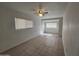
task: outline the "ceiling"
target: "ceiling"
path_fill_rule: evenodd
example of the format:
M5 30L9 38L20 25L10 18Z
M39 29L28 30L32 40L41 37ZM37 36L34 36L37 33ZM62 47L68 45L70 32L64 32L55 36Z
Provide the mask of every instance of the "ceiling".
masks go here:
M12 2L8 3L10 2L6 2L4 3L0 3L0 5L2 5L8 8L10 8L17 11L24 13L26 13L32 15L33 15L38 18L43 19L49 18L53 18L56 17L54 18L58 17L62 17L66 8L66 7L68 3L66 2L41 2L42 5L44 9L46 9L48 12L48 14L44 15L46 16L40 17L34 14L35 12L34 13L33 9L37 8L40 2Z

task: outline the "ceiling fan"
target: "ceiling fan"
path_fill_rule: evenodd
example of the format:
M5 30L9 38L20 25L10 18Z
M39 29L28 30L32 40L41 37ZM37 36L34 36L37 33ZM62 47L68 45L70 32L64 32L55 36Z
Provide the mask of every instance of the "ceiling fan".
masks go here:
M42 4L39 4L37 9L33 9L33 12L34 10L36 15L41 17L45 15L46 14L48 14L48 10L47 12L42 6Z

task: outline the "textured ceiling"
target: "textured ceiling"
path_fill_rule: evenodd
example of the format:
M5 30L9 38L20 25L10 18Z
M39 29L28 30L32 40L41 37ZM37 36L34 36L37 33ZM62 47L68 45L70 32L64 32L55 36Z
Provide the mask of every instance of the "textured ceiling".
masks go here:
M3 5L4 6L12 9L23 13L27 13L31 15L35 15L35 18L36 17L43 19L48 18L61 17L62 17L66 8L67 4L66 2L41 2L42 5L44 9L46 9L48 12L49 13L42 17L39 17L34 14L34 13L33 9L37 8L39 4L39 2L12 2L8 3L10 2L6 2L4 3L0 3L0 5Z

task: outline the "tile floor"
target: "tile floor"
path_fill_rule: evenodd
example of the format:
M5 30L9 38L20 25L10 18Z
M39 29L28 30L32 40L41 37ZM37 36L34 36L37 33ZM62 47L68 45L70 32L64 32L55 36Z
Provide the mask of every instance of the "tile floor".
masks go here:
M8 50L8 51L1 53L4 54L8 54L12 56L64 56L64 52L62 42L61 36L60 38L57 34L53 34L52 36L45 35L41 35L26 42L18 46Z

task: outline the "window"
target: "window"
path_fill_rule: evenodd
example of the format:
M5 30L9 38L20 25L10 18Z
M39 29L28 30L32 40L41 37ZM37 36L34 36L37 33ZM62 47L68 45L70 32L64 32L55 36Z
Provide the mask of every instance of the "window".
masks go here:
M57 23L46 23L46 28L57 28Z
M30 20L23 19L19 18L15 18L15 27L16 29L20 29L31 28L33 27L33 22Z

